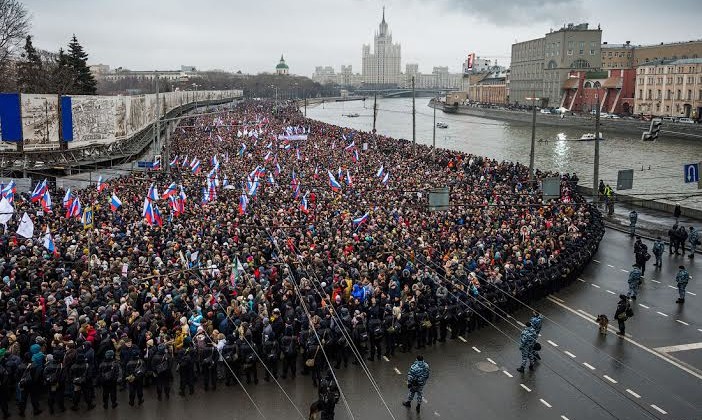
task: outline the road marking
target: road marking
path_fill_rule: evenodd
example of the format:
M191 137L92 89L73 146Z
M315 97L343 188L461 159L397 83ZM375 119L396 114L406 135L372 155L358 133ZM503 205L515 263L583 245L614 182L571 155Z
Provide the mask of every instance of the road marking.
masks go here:
M436 417L440 417L440 414L436 411L435 410L434 414Z
M564 420L570 420L569 418L564 415L561 415L561 419Z
M548 343L555 347L559 347L557 346L559 345L554 342L550 340L547 340Z
M462 342L467 343L467 341L464 337L460 336L458 337Z
M383 356L383 359L387 362L389 362L390 361L388 357L387 356Z
M577 279L582 282L586 282L584 279L580 278Z
M677 320L675 321L684 325L689 326L690 324L684 321L680 320Z
M646 309L650 309L650 307L643 304L639 303L639 307L640 306Z
M613 265L609 264L606 265L611 268L615 268Z
M606 290L607 292L611 294L616 295L616 293L610 290Z
M510 378L513 378L513 375L508 372L504 370L503 369L503 373Z
M584 314L587 314L587 312L582 309L578 309L578 312L580 312Z
M396 367L395 366L394 371L397 373L395 374L401 375L401 371Z
M551 408L552 406L552 405L548 403L548 402L543 399L540 399L540 402L543 403L546 407Z
M623 272L627 272L627 270L623 269L619 269Z
M617 384L618 382L612 378L607 375L603 375L603 377L609 381L614 384Z
M495 365L497 365L497 363L493 360L491 358L487 358L487 360L491 363Z
M428 400L426 398L422 397L423 404L424 403L428 403Z
M702 332L702 329L698 329L699 332Z
M577 356L572 353L568 351L564 351L565 355L566 354L572 358L577 358L575 357Z
M626 336L623 339L645 351L665 361L683 371L701 380L702 380L702 371L697 369L682 365L682 364L668 357L664 354L656 351ZM597 326L597 323L594 319L586 317L575 310L564 304L556 301L549 296L546 298L553 303L565 309L591 323ZM616 333L616 330L613 326L609 326L609 330ZM702 329L699 329L701 333Z
M677 289L677 288L671 285L669 285L667 286L673 289Z
M594 261L596 263L600 263L600 261L595 259L591 260Z
M521 387L528 392L531 392L532 390L524 384L520 384Z
M659 311L655 311L662 316L668 317L668 315Z
M600 286L596 284L592 283L591 284L592 286L596 288L600 288Z
M626 392L630 394L636 398L638 399L642 397L641 396L635 392L630 389L626 389Z
M481 349L480 351L477 347L473 346L472 349L478 353L481 353Z
M518 325L522 326L520 327L524 327L526 326L523 322L516 320L518 321L516 321Z
M697 342L699 343L694 343L686 344L671 346L664 347L660 347L653 349L659 352L666 353L682 351L691 350L702 349L702 342Z
M596 370L594 369L596 368L588 363L585 362L582 364L592 370Z
M551 296L552 298L560 302L564 302L563 300L557 297L553 296Z
M692 295L693 296L697 296L695 293L687 291L686 293Z
M661 282L654 279L651 279L652 282L659 283L660 285Z
M653 408L662 414L667 414L667 412L656 405L655 404L651 404L652 409Z

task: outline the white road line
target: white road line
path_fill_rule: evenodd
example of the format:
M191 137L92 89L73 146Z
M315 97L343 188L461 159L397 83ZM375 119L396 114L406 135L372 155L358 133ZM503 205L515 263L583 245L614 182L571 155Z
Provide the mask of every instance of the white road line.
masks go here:
M668 317L668 315L659 311L655 311L662 316Z
M591 260L594 261L596 263L600 263L600 261L595 259Z
M661 282L657 280L653 279L651 279L652 282L659 283L660 285Z
M397 373L395 374L401 375L401 371L396 367L395 366L394 371Z
M639 303L639 307L640 306L646 309L650 309L650 307L646 305Z
M653 408L662 414L667 414L667 412L661 408L654 404L651 404L652 409Z
M561 415L561 419L564 420L570 420L569 418L564 415Z
M642 397L641 396L635 392L630 389L626 389L626 392L630 394L636 398L638 399Z
M387 356L383 356L383 359L387 362L389 362L390 361L388 357Z
M532 390L524 384L520 384L521 387L528 392L531 392Z
M584 314L587 314L587 312L582 309L578 309L578 312L580 312Z
M577 279L582 282L586 282L584 279L580 278Z
M673 289L677 289L677 288L671 285L669 285L667 286Z
M609 264L606 265L611 268L615 268L613 265Z
M546 407L551 408L552 406L552 405L548 403L548 402L543 399L540 399L540 402L543 403Z
M523 322L519 321L516 321L518 325L522 326L520 327L524 327L526 326Z
M677 320L675 321L684 325L689 326L690 324L684 321L680 320Z
M662 353L656 351L634 340L627 336L626 335L623 339L635 346L661 359L698 379L702 380L702 373L695 369L692 369L674 360ZM595 325L598 323L593 319L585 316L579 313L574 309L564 304L553 300L550 296L546 298L553 303ZM612 332L616 332L616 329L612 326L608 327ZM702 328L701 327L698 331L702 332Z
M693 296L697 296L696 294L692 292L686 291L686 293L691 295Z
M699 343L694 343L678 345L662 347L655 348L655 350L659 352L666 353L682 351L702 349L702 342L697 342Z
M596 284L592 283L591 284L592 286L596 288L600 288L600 286Z
M606 290L607 292L611 294L616 295L616 293L610 290Z
M699 332L702 332L702 329L698 329Z
M623 272L627 272L627 270L623 269L619 269Z
M610 377L607 375L603 375L603 377L609 381L614 384L615 384L619 383L614 379Z
M440 417L440 414L436 411L435 410L434 414L436 417Z
M464 337L460 336L459 337L459 338L462 342L467 343L467 341Z
M547 340L548 343L555 347L559 347L557 346L559 345L554 342L550 340Z
M565 302L563 300L555 296L551 295L551 297L557 301L561 302Z
M513 378L513 375L508 372L504 370L503 369L503 373L510 378Z
M487 360L491 363L495 365L497 365L497 363L493 360L491 358L487 358Z
M423 403L428 403L428 400L426 398L422 397Z
M585 362L585 363L582 364L592 370L595 370L595 367L591 365L590 364Z
M477 347L473 346L472 349L478 353L481 353L481 349L480 351Z
M576 355L568 351L564 351L564 353L572 358L576 358Z

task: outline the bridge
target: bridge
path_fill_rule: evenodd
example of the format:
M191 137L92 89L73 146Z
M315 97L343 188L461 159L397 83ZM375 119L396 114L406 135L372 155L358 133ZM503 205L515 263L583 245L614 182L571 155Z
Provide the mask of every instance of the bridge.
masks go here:
M372 96L377 94L379 96L384 98L407 97L412 97L412 88L380 88L380 89L364 88L355 90L356 95ZM420 97L431 97L440 96L448 92L457 91L457 88L423 88L414 90L415 96Z

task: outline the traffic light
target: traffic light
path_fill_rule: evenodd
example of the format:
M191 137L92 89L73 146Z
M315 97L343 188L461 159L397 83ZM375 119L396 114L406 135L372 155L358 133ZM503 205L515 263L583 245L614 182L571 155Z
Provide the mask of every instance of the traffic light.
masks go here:
M656 140L659 136L662 124L662 120L659 118L655 118L651 120L651 124L649 130L642 134L642 140L647 141L652 141Z

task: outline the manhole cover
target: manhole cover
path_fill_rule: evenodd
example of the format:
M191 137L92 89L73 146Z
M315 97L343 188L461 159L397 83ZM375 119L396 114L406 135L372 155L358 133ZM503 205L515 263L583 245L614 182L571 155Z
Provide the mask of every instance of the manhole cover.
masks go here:
M485 361L481 361L476 364L477 368L482 371L485 372L495 372L499 370L498 366L489 362Z

